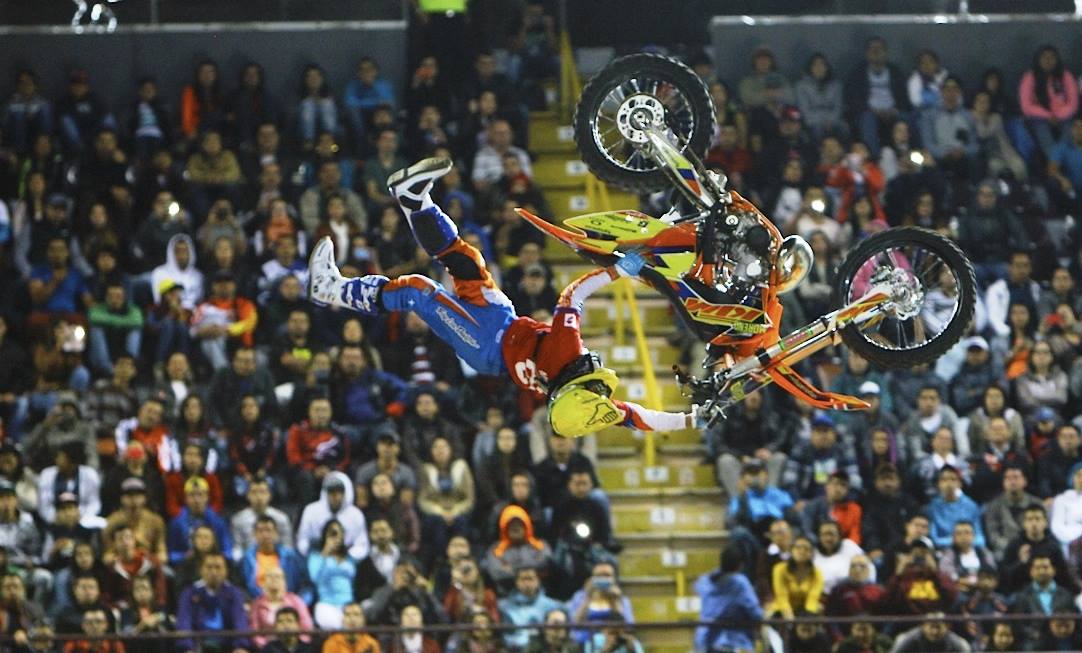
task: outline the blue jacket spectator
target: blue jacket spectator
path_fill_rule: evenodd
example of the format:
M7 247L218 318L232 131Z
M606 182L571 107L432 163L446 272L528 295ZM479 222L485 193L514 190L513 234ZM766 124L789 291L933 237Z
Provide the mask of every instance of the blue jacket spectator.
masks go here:
M200 580L182 591L177 606L176 626L179 631L224 631L247 630L249 622L243 592L226 580L227 572L225 557L218 553L205 555L200 570ZM245 637L230 637L219 641L220 651L248 650L250 641ZM199 650L193 639L178 639L175 645L177 650L182 652Z
M788 510L793 506L793 498L785 491L767 484L768 477L766 468L759 460L744 464L740 477L741 493L731 497L728 509L729 519L743 526L750 528L758 524L767 523L776 519L784 519Z
M48 243L47 250L48 263L34 266L31 272L28 288L34 310L57 314L74 313L79 310L80 302L89 303L90 293L83 276L70 262L70 251L67 241L60 238L54 238Z
M984 548L986 544L981 522L981 508L970 498L961 492L961 474L952 466L944 466L939 472L937 483L940 494L933 498L925 509L930 523L930 536L937 549L947 548L952 545L954 526L958 521L968 521L974 525L974 547Z
M505 641L512 650L522 650L527 646L533 632L524 626L543 623L547 614L553 610L563 608L563 603L547 596L541 584L537 569L525 567L516 570L515 589L506 597L497 601L501 616L501 621L511 623L521 628L505 631Z
M701 600L699 622L719 622L715 625L697 627L694 635L695 651L754 650L754 627L735 627L725 622L755 622L763 618L763 611L758 598L749 580L740 570L744 564L740 548L728 545L721 555L719 568L698 578L693 587Z
M331 388L333 412L339 422L352 426L373 427L388 418L388 410L394 411L397 402L399 412L403 411L408 386L402 379L371 366L362 347L344 347L339 356L337 373L332 380Z
M381 106L387 106L393 109L396 105L393 87L389 81L379 76L380 70L375 60L370 57L363 57L358 64L355 78L348 82L343 99L356 138L362 137L375 109Z
M191 546L190 534L199 526L207 526L214 532L221 551L232 551L232 539L229 527L225 520L209 507L209 486L203 477L192 477L187 480L184 486L185 494L185 508L170 522L167 537L168 558L171 564L177 564L183 560Z

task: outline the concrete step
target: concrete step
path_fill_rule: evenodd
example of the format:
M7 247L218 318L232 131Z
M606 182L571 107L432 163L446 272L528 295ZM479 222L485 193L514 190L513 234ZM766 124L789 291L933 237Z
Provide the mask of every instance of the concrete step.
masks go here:
M573 128L559 120L554 112L533 112L531 116L529 125L530 147L531 151L543 155L549 154L558 155L562 154L572 156L576 153Z
M594 212L599 212L607 208L590 201L584 190L574 189L545 189L545 195L554 212L553 221L560 222L567 218ZM616 210L637 209L640 203L637 195L610 189L609 195L611 204L607 209Z
M555 265L563 263L576 263L581 264L586 263L584 259L578 255L575 251L563 244L559 240L550 237L545 239L545 246L542 255L543 259L551 265Z
M641 444L643 438L641 433L629 429L613 427L602 431L597 434L598 446L602 448L612 446L634 447ZM702 438L701 433L696 429L687 429L679 431L653 433L655 444L660 447L699 446Z
M726 530L706 531L674 531L644 533L630 532L620 535L620 541L625 547L621 556L637 552L651 552L655 553L665 547L676 549L687 549L710 548L716 550L719 554L727 542L728 534Z
M631 601L636 620L644 622L686 621L697 621L700 610L700 603L697 597L634 596L630 596Z
M674 487L685 488L716 489L717 483L713 466L696 464L662 464L649 468L645 467L640 460L620 461L600 460L597 472L604 488L614 490L630 490L668 488Z
M625 335L624 344L618 344L612 335L595 335L587 338L586 343L592 351L598 352L602 357L604 364L622 374L633 373L636 377L641 374L642 361L631 333ZM655 374L658 378L665 377L672 378L671 367L679 362L680 350L668 344L664 337L647 335L646 341L649 359L653 365Z
M572 155L554 154L544 154L533 164L534 180L547 193L555 189L584 190L588 173L588 168L584 162Z
M724 512L718 500L714 506L707 508L697 505L689 505L689 501L710 501L706 498L683 497L665 497L651 500L649 505L625 505L629 502L622 501L612 507L614 528L619 538L626 533L645 533L654 534L667 531L686 532L711 532L720 531L724 526Z
M694 628L690 626L680 628L660 628L642 629L635 632L637 638L648 653L694 653ZM636 612L637 621L642 622L647 620L639 618ZM689 619L694 621L698 615L694 615Z
M655 371L661 404L665 410L680 411L688 410L689 403L687 398L683 396L681 389L670 375L661 376ZM619 386L617 386L614 397L618 399L641 403L645 402L647 398L645 381L633 379L623 379Z
M627 302L600 301L586 303L582 323L583 335L610 334L622 317L625 333L631 330L631 318L632 312ZM673 331L676 318L669 302L663 297L655 296L636 301L639 318L647 335L667 335Z
M638 631L636 635L643 645L645 651L652 653L693 653L693 630L690 626L685 629L654 629Z
M683 571L689 582L700 575L718 566L719 562L719 550L712 547L684 548L664 546L647 551L624 551L620 556L620 574L622 578L671 576L678 571Z

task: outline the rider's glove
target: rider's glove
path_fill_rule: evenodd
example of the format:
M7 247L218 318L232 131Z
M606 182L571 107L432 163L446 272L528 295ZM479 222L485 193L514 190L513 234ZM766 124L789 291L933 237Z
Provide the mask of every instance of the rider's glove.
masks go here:
M632 277L637 276L640 271L646 264L646 260L638 252L630 251L623 254L621 258L616 262L614 266L620 276Z

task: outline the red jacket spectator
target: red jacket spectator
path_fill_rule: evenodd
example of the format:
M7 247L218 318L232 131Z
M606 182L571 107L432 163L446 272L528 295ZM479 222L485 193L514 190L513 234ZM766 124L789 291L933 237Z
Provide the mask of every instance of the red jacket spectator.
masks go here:
M349 438L335 426L329 422L322 426L314 425L309 419L291 427L287 437L286 449L287 461L290 466L299 467L307 471L313 471L318 465L340 470L345 470L349 463Z
M869 158L866 150L852 152L836 165L819 169L823 175L825 186L841 192L841 199L835 215L838 222L843 223L847 221L849 211L858 196L862 194L867 195L873 205L875 220L886 222L886 215L879 199L886 186L886 181L881 169Z
M864 582L860 583L850 580L846 580L835 586L826 599L825 610L825 615L850 616L873 613L886 595L885 587L873 582Z

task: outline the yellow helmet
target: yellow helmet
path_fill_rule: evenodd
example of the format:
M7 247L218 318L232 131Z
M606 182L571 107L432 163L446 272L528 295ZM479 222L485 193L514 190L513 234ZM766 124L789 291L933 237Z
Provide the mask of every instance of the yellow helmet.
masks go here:
M624 416L610 397L618 385L618 378L614 370L600 367L589 373L573 378L558 388L550 397L548 406L550 423L555 433L565 437L581 437L619 423Z

